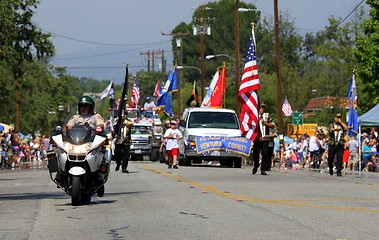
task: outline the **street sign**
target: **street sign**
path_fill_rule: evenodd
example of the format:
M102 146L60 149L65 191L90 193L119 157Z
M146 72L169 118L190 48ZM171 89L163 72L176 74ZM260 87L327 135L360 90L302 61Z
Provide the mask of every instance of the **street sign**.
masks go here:
M293 113L292 118L292 124L295 125L302 125L303 123L303 117L302 113Z

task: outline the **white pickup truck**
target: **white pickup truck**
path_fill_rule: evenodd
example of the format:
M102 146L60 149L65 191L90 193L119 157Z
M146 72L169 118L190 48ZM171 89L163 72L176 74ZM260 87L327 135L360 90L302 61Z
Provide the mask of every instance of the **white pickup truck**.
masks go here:
M240 137L241 135L240 127L238 118L234 110L219 108L187 108L184 112L179 124L184 138L180 141L179 148L179 164L188 166L194 163L200 163L203 161L219 161L222 166L241 168L241 155L235 152L219 151L211 151L204 154L197 154L195 140L196 137L205 137L203 136L212 137Z

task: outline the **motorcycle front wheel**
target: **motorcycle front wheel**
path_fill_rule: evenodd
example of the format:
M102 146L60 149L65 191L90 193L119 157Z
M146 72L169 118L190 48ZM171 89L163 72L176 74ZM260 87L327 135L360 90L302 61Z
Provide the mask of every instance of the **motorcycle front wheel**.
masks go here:
M71 198L72 206L78 206L80 204L81 192L80 176L72 176L72 181Z

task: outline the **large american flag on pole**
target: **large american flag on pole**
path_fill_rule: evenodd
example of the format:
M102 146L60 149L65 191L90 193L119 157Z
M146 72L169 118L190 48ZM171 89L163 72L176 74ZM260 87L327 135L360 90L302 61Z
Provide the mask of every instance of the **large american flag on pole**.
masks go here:
M258 74L257 62L256 57L256 46L255 41L254 28L252 28L252 32L248 49L248 52L246 57L246 61L238 94L238 99L242 106L240 115L239 119L241 122L241 129L242 135L254 141L258 134L258 96L256 90L260 88L260 82Z
M130 101L130 107L134 108L139 106L138 105L138 104L140 100L140 90L139 88L137 76L134 77L134 82L132 90L132 95Z

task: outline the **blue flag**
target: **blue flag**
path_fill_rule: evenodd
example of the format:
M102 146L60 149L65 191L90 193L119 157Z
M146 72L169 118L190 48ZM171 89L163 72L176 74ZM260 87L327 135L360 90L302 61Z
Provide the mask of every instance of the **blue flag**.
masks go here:
M162 89L162 93L160 97L158 98L157 103L157 107L161 108L160 109L160 112L162 112L167 116L173 116L172 103L172 92L178 90L178 75L176 67L173 72L169 72L168 74L168 78L163 88ZM162 120L163 115L160 114Z
M170 81L170 84L167 91L170 92L179 90L178 89L178 75L176 67L173 72L168 76L168 81Z
M166 101L165 105L163 109L166 114L170 116L173 116L172 103L172 95L170 92L165 94L167 94L167 95L165 99Z
M358 115L356 110L356 106L357 92L356 87L355 76L353 75L351 80L347 97L350 103L350 110L348 124L348 133L349 137L352 137L357 135L358 133Z
M171 92L164 92L158 99L157 103L157 107L160 107L160 110L164 112L165 115L169 116L173 116L172 103L172 96Z

